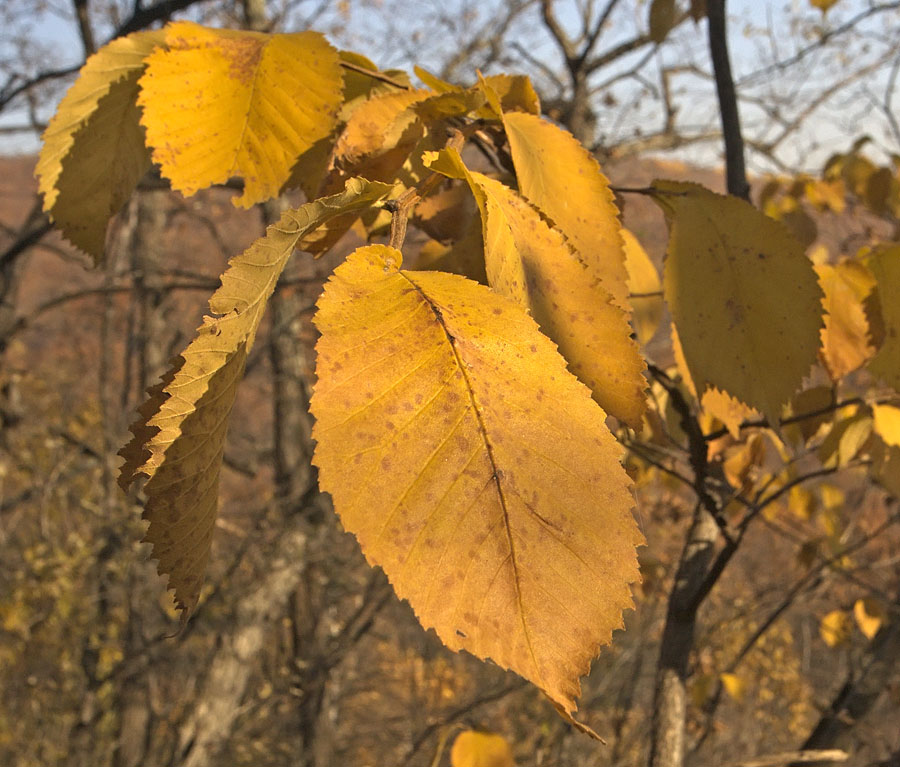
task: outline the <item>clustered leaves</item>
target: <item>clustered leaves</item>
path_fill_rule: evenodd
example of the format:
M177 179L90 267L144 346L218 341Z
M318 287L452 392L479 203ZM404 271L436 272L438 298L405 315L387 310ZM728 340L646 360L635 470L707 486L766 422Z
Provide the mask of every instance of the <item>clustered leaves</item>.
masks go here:
M640 346L652 338L668 305L682 380L711 421L737 437L748 420L762 414L775 429L785 414L810 411L794 396L820 355L835 381L864 365L896 391L900 388L900 309L882 298L900 289L900 246L816 269L787 227L746 203L691 184L657 181L647 191L668 217L671 235L663 283L637 239L622 228L609 184L592 155L568 133L540 116L540 103L527 78L497 75L460 88L417 69L425 88L415 90L402 72L382 72L359 54L337 51L317 32L270 35L177 23L115 41L90 58L48 127L38 169L46 210L66 238L100 262L109 222L152 164L185 196L226 181L241 187L234 204L247 207L299 188L308 198L229 264L196 337L152 392L123 454L122 487L145 477L147 537L185 619L197 604L217 513L218 482L230 410L267 302L292 252L325 253L351 228L371 241L337 266L318 303L317 383L312 401L320 482L371 564L382 567L396 590L445 644L512 669L539 687L571 722L581 677L632 603L631 586L639 577L635 548L642 543L618 436L655 431ZM851 461L874 432L874 473L897 493L900 415L895 395L855 407L820 449L824 461ZM759 435L726 455L724 475L740 492L749 493L766 451ZM408 220L432 237L406 267L400 249ZM668 33L671 3L653 3L657 37ZM478 164L472 146L493 162Z

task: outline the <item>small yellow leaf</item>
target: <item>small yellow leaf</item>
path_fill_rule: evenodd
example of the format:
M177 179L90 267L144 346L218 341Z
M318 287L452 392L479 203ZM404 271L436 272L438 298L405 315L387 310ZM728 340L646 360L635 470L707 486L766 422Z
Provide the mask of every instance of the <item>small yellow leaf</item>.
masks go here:
M626 266L618 212L607 180L593 156L569 133L549 122L533 115L517 112L506 112L503 119L517 178L520 193L550 220L562 232L592 273L597 274L603 285L619 305L627 310L629 306Z
M137 104L138 84L147 56L165 40L162 32L150 31L115 39L87 60L75 82L61 102L43 135L43 143L36 169L45 210L67 239L99 262L103 257L108 220L120 209L150 165L149 151L146 147Z
M811 6L820 10L824 14L840 0L808 0Z
M277 195L291 175L291 169L299 156L332 131L343 96L343 82L339 56L322 35L314 32L269 35L255 32L206 28L189 22L177 22L166 26L166 47L148 56L146 73L140 78L142 115L148 142L153 148L153 158L173 187L187 196L237 175L244 179L244 192L233 203L246 207Z
M795 485L790 489L788 497L788 509L798 518L805 521L812 519L817 507L817 502L816 498L811 491L801 485Z
M822 344L822 355L832 380L837 380L860 367L874 354L875 350L870 341L870 329L863 303L875 287L875 279L862 263L851 261L844 261L836 265L823 264L814 267L824 293L823 304L826 314L821 332Z
M245 364L268 299L298 240L308 231L349 209L367 207L389 194L391 186L352 179L343 193L285 212L278 223L269 227L265 236L231 261L209 303L211 315L205 316L195 338L155 388L140 410L141 417L131 428L135 438L120 452L125 461L121 468L119 481L124 490L141 475L147 477L144 516L150 523L145 540L151 542L160 574L169 574L169 585L185 620L198 601L217 514L218 483L229 416Z
M485 119L499 119L502 112L511 111L522 111L537 115L541 113L539 98L528 76L499 74L480 78L478 89L482 90L486 87L492 91L500 105L500 110L496 109L496 105L489 104L476 111L474 117ZM467 89L447 82L415 65L414 71L424 84L439 93L461 92Z
M652 0L649 10L649 17L648 22L650 39L656 43L661 43L667 36L675 24L677 9L675 0Z
M365 157L393 149L402 142L411 144L416 137L403 138L417 117L407 108L429 97L429 91L414 91L410 90L378 94L363 102L351 115L335 146L335 159L347 172Z
M753 488L754 470L761 465L765 457L765 446L762 437L759 433L753 433L745 444L729 449L727 457L723 464L723 469L728 482L736 491L745 494Z
M628 277L629 300L633 309L632 322L639 342L644 345L651 340L660 324L664 311L661 283L658 270L638 240L631 231L623 227L621 231L624 245L625 260Z
M876 432L886 444L895 447L900 447L900 407L885 404L881 405L876 404L872 407L874 423L874 428Z
M368 561L383 568L399 596L408 600L425 628L433 628L448 648L467 651L515 671L541 688L565 716L571 716L580 690L579 680L614 629L622 627L622 610L631 607L630 584L639 578L635 546L643 541L631 513L630 483L620 463L622 451L605 425L603 411L565 367L565 361L521 307L487 288L457 275L400 270L401 253L378 245L359 249L334 271L318 304L317 382L311 404L320 486L331 494L345 529L355 534Z
M818 451L820 459L826 467L844 467L855 458L872 433L873 427L873 418L863 413L858 413L849 417L837 421L823 441Z
M457 736L452 747L450 757L451 767L515 767L512 752L508 743L502 736L495 734L469 730L461 733Z
M852 631L852 619L847 612L840 610L835 610L828 613L820 622L820 634L822 638L829 647L836 647L846 645L849 641Z
M724 689L729 696L737 702L743 701L746 690L746 683L738 675L731 673L724 672L720 674L720 679Z
M705 391L701 399L701 405L704 412L715 417L723 424L734 439L740 439L740 427L743 422L761 417L757 411L727 393L711 387Z
M887 613L882 603L878 600L870 598L856 600L854 607L854 616L858 626L863 634L870 640L874 638L887 617Z
M816 360L821 322L821 294L811 265L797 242L778 224L741 199L716 194L696 184L658 180L652 185L655 201L662 207L669 222L670 238L664 276L664 291L680 340L688 368L699 393L715 386L765 414L771 424L778 423L782 409Z
M599 280L570 248L560 232L550 227L531 206L512 190L499 182L466 168L457 152L445 149L430 162L432 168L448 175L467 180L482 213L486 272L491 287L528 309L546 335L556 342L571 371L590 388L596 401L610 414L639 430L646 405L644 364L623 311L616 305Z
M829 510L836 509L843 507L846 497L844 492L839 488L829 483L823 483L819 488L824 507Z

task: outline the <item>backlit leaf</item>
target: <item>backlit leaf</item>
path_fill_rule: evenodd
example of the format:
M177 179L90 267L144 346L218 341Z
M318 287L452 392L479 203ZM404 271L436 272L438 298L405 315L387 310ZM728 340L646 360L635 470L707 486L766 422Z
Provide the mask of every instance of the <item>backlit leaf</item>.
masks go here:
M621 307L628 309L627 274L617 209L607 180L593 156L569 133L547 121L533 115L517 112L506 112L503 119L518 182L519 192L559 228L591 271L599 275L603 284Z
M742 200L714 193L696 184L656 180L654 198L663 209L669 222L670 236L664 276L664 293L678 331L685 359L699 393L712 386L725 391L765 414L772 424L777 423L783 406L815 362L821 324L821 294L811 265L799 245L778 222L773 221Z
M858 626L863 634L869 639L873 639L878 632L880 628L887 616L886 610L880 601L875 599L868 598L866 599L860 599L855 602L853 612Z
M36 169L45 210L67 239L99 262L103 256L107 226L110 218L120 209L150 165L149 150L145 147L144 132L139 123L140 113L136 105L139 79L144 69L146 57L165 39L162 32L150 31L137 33L114 40L88 59L75 82L60 103L43 136L43 143Z
M852 632L852 620L847 612L840 610L835 610L828 613L820 622L820 634L825 642L829 647L835 647L842 646L848 643Z
M131 427L135 438L119 453L125 458L119 482L126 489L140 474L148 478L143 490L147 497L144 516L150 523L145 539L152 543L160 574L169 574L169 585L185 618L196 605L208 557L217 511L218 484L228 420L247 357L268 299L300 236L347 209L367 207L385 196L392 187L353 179L343 193L289 211L245 252L231 260L221 285L209 301L211 315L205 317L197 335L141 408L141 418Z
M539 98L528 76L500 74L480 78L480 87L487 85L495 94L500 105L499 111L494 104L486 106L476 112L475 117L487 119L498 119L503 111L522 111L537 115L541 113ZM447 82L416 65L414 72L427 86L440 93L465 91L465 89Z
M839 0L809 0L809 4L813 7L818 8L824 15L832 7L836 5Z
M867 259L867 265L875 278L879 295L884 331L884 339L880 349L868 364L868 369L880 377L896 390L900 392L900 301L896 300L900 293L900 246L894 246L877 251Z
M745 443L736 445L728 450L726 459L723 464L723 470L728 481L735 490L743 494L747 493L752 489L755 478L755 471L765 459L765 444L760 433L753 433Z
M513 755L510 746L502 736L490 733L467 730L457 736L452 747L450 757L451 767L514 767Z
M872 408L875 431L888 446L900 447L900 407L886 404L875 404Z
M445 149L429 164L432 168L453 177L467 179L482 213L486 272L491 287L528 309L546 335L556 342L574 374L591 388L595 400L609 413L639 430L646 405L644 364L634 340L624 312L615 304L598 277L570 248L561 233L549 226L531 206L512 190L499 182L466 168L457 152Z
M701 399L701 404L703 412L713 416L723 424L734 439L739 439L741 424L759 417L759 413L742 402L726 393L715 388L710 388L705 391Z
M870 341L869 325L863 303L875 286L875 280L862 263L845 261L835 265L822 264L815 267L819 282L824 292L823 306L826 312L823 329L821 330L823 359L833 380L837 380L863 365L875 351Z
M414 91L410 90L379 94L369 99L357 108L351 116L335 147L336 160L343 165L359 163L365 157L396 147L403 139L404 135L416 118L415 114L407 110L410 106L428 97L429 91Z
M664 307L659 272L638 240L631 231L623 227L621 231L624 245L625 260L628 277L629 300L633 311L631 319L639 342L646 345L654 335L663 317Z
M831 430L827 435L819 449L820 460L828 467L843 467L853 460L870 436L873 429L873 421L872 417L863 413L858 413L837 421Z
M721 683L727 694L736 701L741 702L744 698L746 690L746 683L737 675L733 673L723 672L720 676Z
M589 391L566 370L563 358L518 305L463 277L443 273L400 271L401 253L382 245L359 249L334 271L321 297L315 322L322 334L317 346L317 385L311 402L320 486L330 492L345 528L355 534L369 562L383 568L399 596L408 600L424 626L433 628L448 648L467 651L511 669L540 687L566 716L571 716L580 688L578 680L631 605L629 584L639 579L635 547L643 541L631 514L630 482L620 463L621 453Z
M174 188L189 196L202 189L240 175L244 180L244 193L234 203L246 207L277 195L290 176L292 167L299 156L331 132L344 93L339 54L316 32L269 35L255 32L206 28L189 22L177 22L166 27L166 49L159 49L147 58L147 69L140 81L140 99L148 142L153 148L153 158Z

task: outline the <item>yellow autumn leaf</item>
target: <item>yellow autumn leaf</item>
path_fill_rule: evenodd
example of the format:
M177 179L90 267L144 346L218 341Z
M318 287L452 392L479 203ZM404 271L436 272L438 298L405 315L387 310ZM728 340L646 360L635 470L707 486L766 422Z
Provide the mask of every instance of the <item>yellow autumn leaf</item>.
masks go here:
M738 492L744 494L748 493L753 487L755 475L755 469L761 465L765 458L765 444L760 433L753 433L745 443L737 445L729 449L723 467L726 478L731 486Z
M212 316L206 316L195 337L140 410L141 417L132 427L133 439L120 453L124 459L119 481L125 489L140 475L146 476L144 518L150 522L145 539L151 543L160 574L169 574L169 588L175 592L175 600L185 619L197 603L209 553L217 511L218 484L228 420L247 357L268 299L301 235L349 209L367 207L387 195L391 186L353 179L342 193L285 212L279 222L242 254L233 258L209 304Z
M451 767L515 767L511 749L506 739L497 734L468 730L459 734L454 741L451 751L450 758Z
M159 49L147 58L147 68L140 80L140 102L148 142L153 148L153 159L174 188L188 196L211 185L225 182L234 175L244 179L244 193L233 202L245 207L276 196L291 176L291 169L298 157L331 132L344 93L339 56L322 35L312 32L270 35L256 32L207 28L188 22L177 22L166 26L166 49Z
M677 9L675 0L652 0L649 8L648 19L649 36L652 41L656 43L661 43L675 25Z
M398 144L415 142L415 137L409 137L404 143L404 137L416 119L416 114L407 110L410 106L427 98L430 92L422 90L415 91L411 90L377 94L363 103L353 112L335 146L335 159L343 168L360 162L363 158L395 148ZM402 158L397 166L402 165Z
M439 188L429 196L417 203L413 213L413 220L418 227L434 238L441 241L455 241L464 236L477 210L472 195L464 184L454 184L448 187Z
M722 423L734 439L740 439L740 428L743 423L760 417L759 413L739 400L725 392L715 388L705 390L701 398L701 405L703 412L716 418Z
M852 620L848 613L842 610L833 610L823 617L820 623L820 634L822 638L829 647L835 647L842 646L848 643L852 632Z
M766 415L770 423L778 423L782 405L787 402L815 361L821 324L821 295L812 266L797 243L781 225L738 198L716 194L699 185L685 182L657 181L652 185L654 199L662 208L669 222L670 236L664 276L664 291L694 384L701 394L709 387L719 388Z
M818 451L820 459L826 467L844 467L855 458L872 433L873 427L873 418L865 413L857 413L837 421L823 441Z
M814 516L817 506L817 500L811 491L801 485L795 485L790 490L788 496L788 507L792 514L801 520L808 521Z
M900 301L896 300L900 292L900 246L895 245L880 250L872 254L866 262L876 281L880 302L884 331L884 339L880 349L868 364L868 369L880 377L897 391L900 391Z
M488 284L487 276L485 272L484 251L480 215L474 215L469 220L461 237L449 246L433 240L423 246L416 259L413 268L422 270L443 271L462 275L482 284Z
M618 212L607 180L593 156L571 134L551 123L536 116L519 112L505 112L503 119L518 182L519 192L540 211L562 232L592 273L596 274L618 304L628 311L628 280Z
M813 7L818 9L824 14L840 0L809 0L809 4Z
M430 161L430 167L449 176L467 180L482 213L485 266L490 286L528 309L546 335L556 342L571 371L592 390L594 399L609 413L639 430L646 405L644 366L625 314L614 302L598 278L569 247L561 233L550 227L532 207L512 190L498 181L467 169L456 150L443 150Z
M466 651L511 669L540 687L569 719L592 658L622 624L621 611L632 606L630 585L639 578L635 547L643 542L631 513L630 481L620 463L622 454L589 391L570 374L555 347L517 304L463 277L443 273L400 271L400 251L377 245L359 249L334 271L318 304L317 382L311 404L320 486L331 494L345 529L355 534L368 561L383 568L399 596L408 600L425 628L433 628L449 649Z
M639 342L644 345L651 340L660 324L664 310L661 284L658 270L641 244L631 231L623 227L621 231L623 240L625 261L628 278L629 301L632 307L632 322Z
M823 305L825 310L824 325L821 331L822 345L822 356L831 378L835 381L862 366L875 350L870 341L870 329L863 303L875 287L875 280L863 264L848 260L835 265L821 264L815 267L819 282L824 292Z
M503 111L522 111L537 115L541 113L539 98L528 76L500 74L480 78L478 89L483 89L485 84L494 92L500 105L498 110L496 103L487 105L474 113L473 117L485 119L499 119ZM424 84L438 93L461 92L467 89L447 82L418 66L414 66L414 72Z
M873 639L878 632L887 617L887 613L883 605L879 600L870 598L860 599L855 602L853 611L856 622L862 633L869 639Z
M738 702L743 701L746 690L746 682L734 673L723 672L719 676L723 687L728 695L734 700Z
M43 143L36 168L44 210L67 239L99 262L103 256L108 222L127 200L138 182L150 166L150 154L146 147L137 104L138 81L144 69L147 56L165 40L161 31L147 31L115 39L87 60L76 81L59 104L42 137Z
M873 414L874 428L876 432L886 444L895 447L900 447L900 407L886 404L875 404L872 408Z

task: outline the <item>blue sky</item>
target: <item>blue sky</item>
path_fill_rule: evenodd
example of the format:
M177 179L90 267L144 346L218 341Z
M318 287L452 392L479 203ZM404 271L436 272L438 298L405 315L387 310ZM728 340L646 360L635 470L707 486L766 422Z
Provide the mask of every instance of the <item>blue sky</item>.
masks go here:
M738 79L758 69L760 62L776 50L783 57L803 42L798 30L784 28L791 18L804 18L807 29L817 22L833 25L867 7L867 0L841 0L825 19L806 0L758 1L729 0L730 40L734 70ZM884 119L878 119L877 110L863 101L823 104L809 121L806 129L784 151L785 160L794 165L818 166L828 154L849 144L849 136L865 131L875 134L876 144L889 151L894 148ZM384 15L361 7L342 20L336 12L321 21L327 26L343 22L344 45L357 43L356 49L371 55L381 65L409 65L401 46L383 46L380 42L395 35ZM73 22L62 19L60 13L45 12L29 18L30 32L43 42L52 60L46 66L61 67L79 62L81 48ZM688 75L677 78L681 104L680 118L687 127L716 124L716 106L711 82ZM660 121L659 104L650 101L644 106L616 114L600 110L600 128L616 136L652 129ZM804 90L819 88L816 66L833 70L828 76L839 77L840 62L810 63L808 83L781 83L775 74L754 82L752 94L801 102ZM706 67L705 33L689 24L660 57L660 64L673 65L682 56ZM742 106L745 128L751 136L772 137L774 129L770 117L749 103ZM33 151L38 147L36 137L24 135L1 137L0 154ZM685 160L716 165L719 151L715 144L704 144L679 153ZM560 64L555 50L546 38L534 37L532 53L556 67ZM644 24L646 4L620 27L623 37ZM873 75L869 89L873 94L883 92L886 74ZM22 124L22 112L0 115L0 125ZM611 92L620 102L635 97L635 91L623 86ZM468 0L448 0L442 5L453 10L466 7ZM767 171L766 162L751 158L751 167ZM772 21L776 33L770 36L761 33ZM66 10L70 4L57 0L55 5ZM373 44L381 48L381 56L371 50ZM423 38L432 30L422 30ZM409 28L406 17L402 28ZM616 29L609 40L614 43Z

